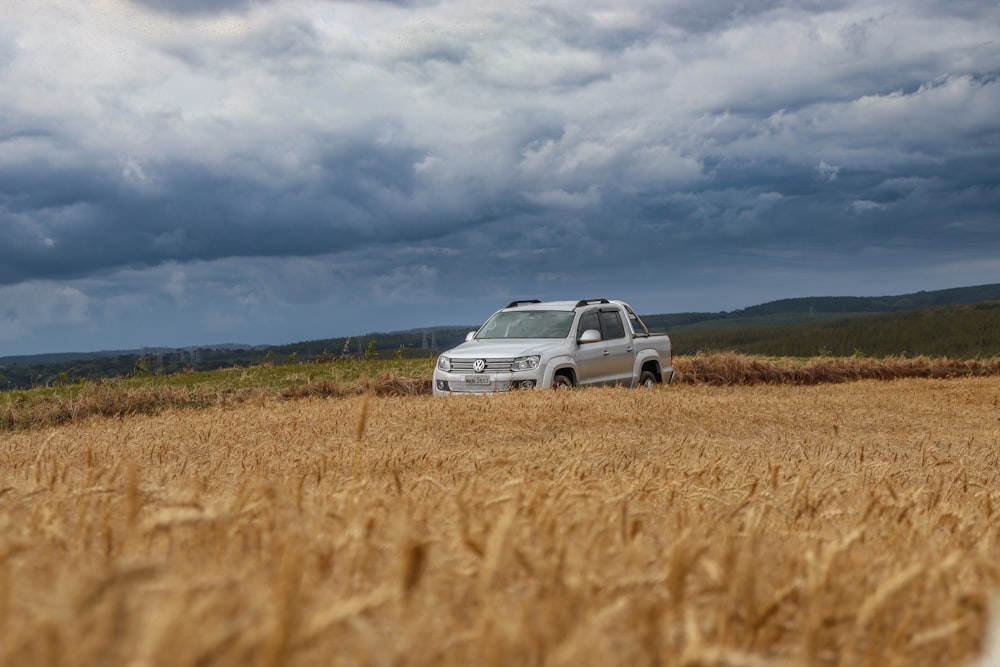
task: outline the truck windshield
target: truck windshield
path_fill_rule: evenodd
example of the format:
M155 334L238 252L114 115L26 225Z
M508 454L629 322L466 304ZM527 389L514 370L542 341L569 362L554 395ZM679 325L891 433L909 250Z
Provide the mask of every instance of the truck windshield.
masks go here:
M476 339L539 338L565 338L568 334L574 319L574 311L503 311L495 314L480 328L476 335Z

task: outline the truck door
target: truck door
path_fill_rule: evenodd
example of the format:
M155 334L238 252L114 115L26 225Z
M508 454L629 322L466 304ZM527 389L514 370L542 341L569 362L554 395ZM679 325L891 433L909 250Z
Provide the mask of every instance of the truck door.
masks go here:
M578 384L583 385L600 382L605 359L604 354L604 340L599 342L584 344L579 344L576 356L576 371ZM596 330L600 332L601 328L597 309L582 314L579 321L576 334L577 340L586 330Z
M604 345L604 355L606 363L607 382L613 384L621 384L628 386L632 385L635 351L633 340L627 333L620 309L616 308L602 308L599 312L603 340L600 344Z
M619 311L615 307L583 313L579 322L577 333L578 338L586 330L595 329L601 332L602 340L598 342L580 345L577 352L577 376L579 384L631 384L634 359L634 347L631 338L627 336Z

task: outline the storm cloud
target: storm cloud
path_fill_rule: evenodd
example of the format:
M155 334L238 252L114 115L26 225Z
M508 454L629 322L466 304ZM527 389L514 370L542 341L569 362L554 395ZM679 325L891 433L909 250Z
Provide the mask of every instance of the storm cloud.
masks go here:
M749 2L734 8L693 1L611 3L546 1L493 7L477 2L157 2L39 0L6 8L0 44L0 354L153 345L282 342L435 324L476 323L509 298L623 297L643 312L732 309L782 297L830 294L871 295L996 282L1000 265L1000 8L979 2Z

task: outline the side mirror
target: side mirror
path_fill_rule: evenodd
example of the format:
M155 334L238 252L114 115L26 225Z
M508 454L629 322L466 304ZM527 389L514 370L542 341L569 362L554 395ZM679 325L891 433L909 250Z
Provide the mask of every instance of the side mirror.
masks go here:
M582 335L578 338L578 343L582 344L586 344L593 343L601 341L601 335L599 331L592 329L584 331Z
M473 340L475 337L476 332L475 331L472 331L468 332L465 338L466 343L467 342Z

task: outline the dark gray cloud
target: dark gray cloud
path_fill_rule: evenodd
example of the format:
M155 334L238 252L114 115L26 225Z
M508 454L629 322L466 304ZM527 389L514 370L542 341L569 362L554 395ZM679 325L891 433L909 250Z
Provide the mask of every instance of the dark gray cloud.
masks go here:
M557 2L496 8L473 2L108 3L97 13L45 1L15 8L0 34L0 156L0 352L208 342L215 340L282 341L446 322L474 322L506 298L605 294L632 299L644 312L736 308L787 295L905 291L995 281L1000 267L1000 127L995 110L1000 107L1000 10L983 3L750 2L733 8L683 0L620 5Z
M273 0L129 0L137 5L145 7L162 13L183 16L187 15L196 16L222 13L245 12L254 5L261 5Z

